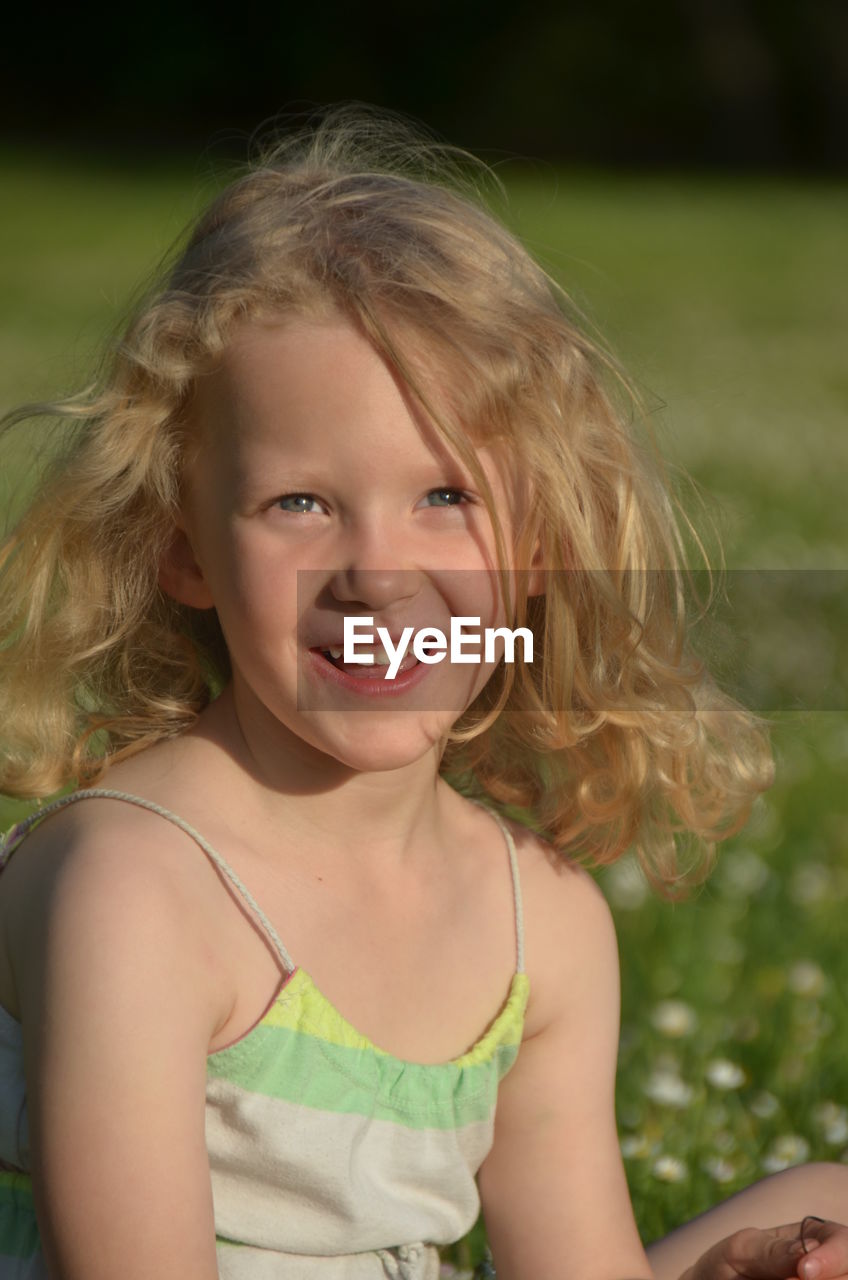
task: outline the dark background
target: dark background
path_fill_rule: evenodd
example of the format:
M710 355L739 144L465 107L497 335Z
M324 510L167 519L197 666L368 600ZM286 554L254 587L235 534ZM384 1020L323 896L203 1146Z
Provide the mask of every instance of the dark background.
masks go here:
M590 165L835 172L848 169L848 2L839 0L546 0L522 6L514 0L346 0L230 6L223 12L150 0L143 5L113 6L100 12L69 6L49 20L41 6L16 14L17 29L7 32L0 70L0 117L7 140L57 142L69 147L133 153L209 145L219 150L244 151L244 136L278 113L341 100L363 100L412 114L458 144Z

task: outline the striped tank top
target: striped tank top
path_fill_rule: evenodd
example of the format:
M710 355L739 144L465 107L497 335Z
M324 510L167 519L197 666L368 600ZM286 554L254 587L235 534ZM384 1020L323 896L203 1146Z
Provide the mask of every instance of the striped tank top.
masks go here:
M11 830L0 846L0 870L32 825L59 808L93 796L121 800L155 812L184 831L224 875L269 940L280 961L283 981L263 1017L237 1041L207 1056L206 1137L212 1183L219 1277L229 1280L438 1280L440 1246L462 1239L480 1212L475 1175L491 1147L498 1083L517 1058L529 988L523 960L523 923L516 851L509 828L489 809L505 838L514 892L517 966L503 1007L480 1039L464 1054L443 1064L416 1064L382 1051L347 1022L288 953L272 923L218 852L181 818L143 798L94 787L57 800ZM47 1280L31 1193L21 1025L0 1005L0 1280Z

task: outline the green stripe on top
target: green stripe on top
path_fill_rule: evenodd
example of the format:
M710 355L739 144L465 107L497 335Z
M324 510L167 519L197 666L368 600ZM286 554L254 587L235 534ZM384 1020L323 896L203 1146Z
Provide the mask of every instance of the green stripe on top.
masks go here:
M465 1054L445 1064L419 1064L401 1060L377 1048L343 1019L302 970L295 972L273 1007L253 1030L234 1045L209 1056L206 1067L209 1079L224 1078L245 1091L328 1111L356 1113L399 1123L412 1128L454 1128L489 1119L495 1103L498 1082L516 1059L530 983L523 973L514 976L506 1004L483 1037Z
M393 1056L375 1045L346 1021L303 969L298 969L292 975L263 1019L263 1025L302 1031L343 1047L358 1049L366 1048L383 1057ZM465 1066L488 1061L500 1043L520 1043L526 994L522 989L529 985L525 974L516 974L513 978L505 1004L488 1029L469 1051L445 1065Z
M0 1172L0 1257L29 1258L39 1252L40 1240L29 1175L21 1173ZM0 1262L0 1274L4 1273Z

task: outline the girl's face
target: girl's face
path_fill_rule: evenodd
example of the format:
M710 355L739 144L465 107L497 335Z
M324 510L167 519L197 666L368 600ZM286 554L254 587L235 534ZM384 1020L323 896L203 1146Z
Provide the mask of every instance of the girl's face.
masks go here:
M237 332L216 372L200 383L194 409L200 445L187 480L183 533L162 573L164 589L194 607L215 607L230 651L238 717L275 737L306 744L357 770L393 769L412 762L434 748L491 676L495 663L419 664L410 651L393 681L381 665L345 668L329 653L343 647L344 618L373 618L373 631L384 626L395 644L405 628L437 628L449 637L451 616L480 617L480 627L503 625L494 534L478 485L447 447L377 351L353 325L341 318L322 322L245 323ZM477 455L494 493L507 546L512 540L507 486L492 457L482 448ZM363 647L382 658L382 645Z

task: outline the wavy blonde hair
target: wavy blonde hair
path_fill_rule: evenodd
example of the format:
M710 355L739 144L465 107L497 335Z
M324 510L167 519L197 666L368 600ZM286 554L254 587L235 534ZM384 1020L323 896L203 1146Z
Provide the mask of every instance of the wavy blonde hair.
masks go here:
M559 850L606 864L633 845L653 880L670 887L681 879L677 836L692 831L705 848L743 824L754 796L770 782L770 758L761 724L718 690L687 648L683 538L655 451L637 439L639 400L611 358L576 325L568 297L478 199L466 175L471 158L434 144L392 120L344 110L272 149L213 200L159 283L139 305L93 387L75 398L20 410L13 418L49 414L65 425L67 433L34 501L0 552L0 791L42 797L72 783L93 783L108 763L189 727L228 677L228 658L216 617L178 605L158 587L158 565L173 535L185 459L192 444L189 408L195 380L214 368L236 323L246 318L345 314L366 331L480 482L495 525L502 567L507 561L501 527L474 448L483 442L497 448L525 493L514 552L521 566L540 542L548 572L544 597L513 590L514 618L535 631L536 659L502 667L450 733L442 770L455 784L517 810ZM437 401L427 392L435 368L449 391Z

